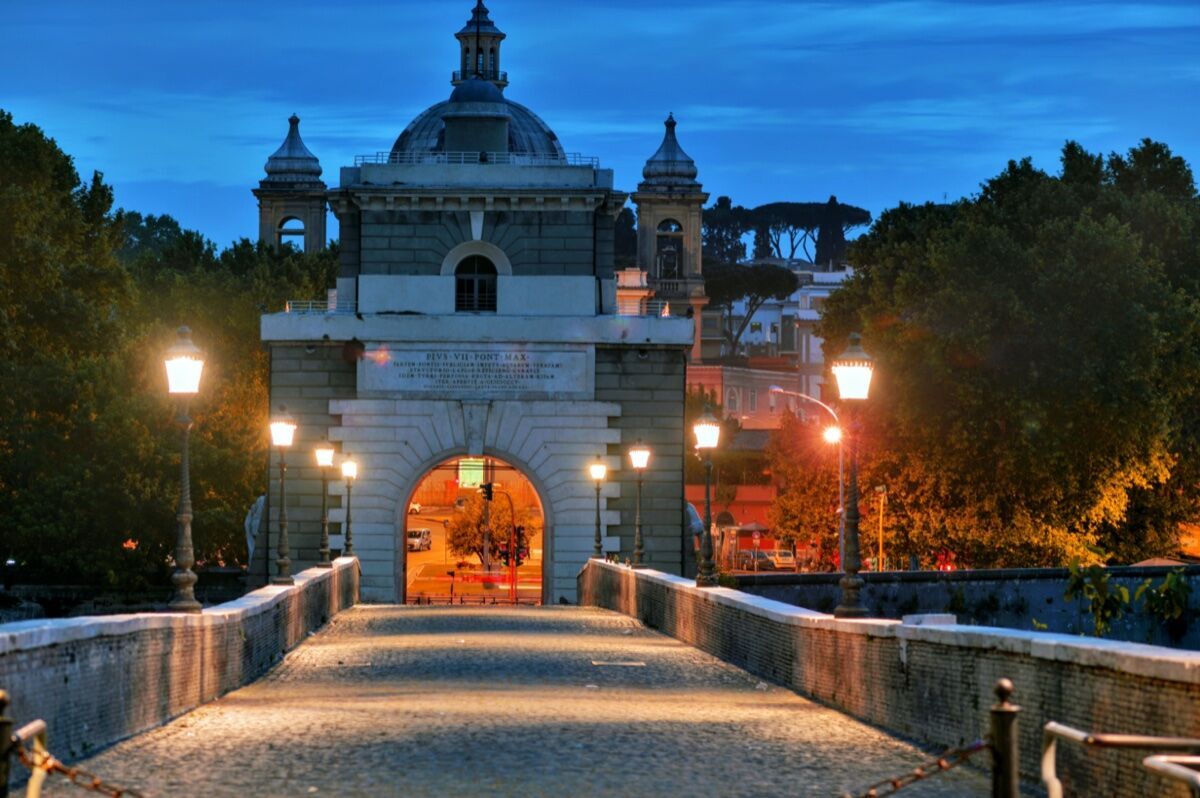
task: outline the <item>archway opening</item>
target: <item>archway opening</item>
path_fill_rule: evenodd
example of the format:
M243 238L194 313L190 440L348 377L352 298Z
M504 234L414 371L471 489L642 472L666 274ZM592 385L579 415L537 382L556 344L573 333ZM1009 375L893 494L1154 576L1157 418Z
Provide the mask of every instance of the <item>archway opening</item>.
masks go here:
M454 457L434 467L421 479L409 502L402 551L404 557L405 600L411 604L435 604L536 605L544 603L544 577L546 522L542 502L532 482L516 467L492 457Z
M278 232L278 246L289 245L301 252L305 252L306 229L304 223L296 217L287 217L280 221Z

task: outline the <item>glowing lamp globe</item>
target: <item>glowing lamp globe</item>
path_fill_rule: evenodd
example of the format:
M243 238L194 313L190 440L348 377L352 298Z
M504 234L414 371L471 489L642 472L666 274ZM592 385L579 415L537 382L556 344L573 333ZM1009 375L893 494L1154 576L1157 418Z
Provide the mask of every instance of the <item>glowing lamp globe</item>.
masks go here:
M198 393L204 362L202 351L192 342L190 328L180 327L177 332L177 341L167 352L165 360L169 394L174 395L194 395Z
M651 455L651 451L639 441L628 453L633 468L640 471L647 468Z
M320 468L328 468L333 465L335 454L335 450L329 446L319 446L314 452L317 463Z
M358 467L356 461L349 459L342 462L342 475L347 480L355 480L358 475Z
M868 398L874 367L872 358L862 349L860 336L854 332L849 338L849 346L832 364L832 370L837 381L840 396L842 400L862 401Z
M603 481L607 475L607 467L605 463L598 458L596 462L592 463L589 467L589 473L592 479L597 482Z
M284 412L281 412L281 414L273 419L270 424L270 428L273 445L280 448L289 447L293 444L297 425L293 419Z
M836 426L826 427L823 433L823 437L826 442L830 444L837 444L841 442L843 437L843 433L841 428Z
M704 416L695 422L693 429L696 439L696 445L698 449L705 450L715 449L719 444L721 428L720 423L712 414L711 409L706 409Z

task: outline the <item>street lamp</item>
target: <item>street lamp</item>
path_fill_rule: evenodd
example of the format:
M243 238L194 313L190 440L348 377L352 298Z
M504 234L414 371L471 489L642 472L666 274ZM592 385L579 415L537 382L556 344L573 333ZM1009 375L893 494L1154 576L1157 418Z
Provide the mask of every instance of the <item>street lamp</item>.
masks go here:
M279 452L279 475L280 499L278 519L279 533L278 541L277 574L271 581L273 585L289 585L295 583L290 574L290 552L288 536L288 521L286 507L286 451L294 442L297 424L286 412L286 407L280 406L280 413L270 422L270 429L273 445L277 447Z
M696 439L696 449L704 454L705 476L705 510L704 527L701 538L700 559L697 572L696 583L698 587L716 587L718 583L713 556L711 497L712 451L719 443L721 428L717 419L712 415L711 408L706 407L705 414L695 422L693 429Z
M845 560L845 507L844 450L843 443L844 435L839 417L834 409L815 397L799 392L786 390L776 384L769 387L769 393L789 395L811 402L819 406L829 413L834 421L835 425L825 429L823 433L824 440L831 445L838 444L839 502L839 529L838 533L839 567L843 567Z
M177 612L200 612L202 607L193 594L197 577L191 569L195 562L191 531L192 511L190 492L189 453L189 435L193 422L188 413L190 399L198 393L204 362L202 352L192 343L190 328L180 327L177 332L177 341L166 353L165 364L168 381L168 394L179 397L179 411L176 421L182 432L181 465L181 491L177 511L177 532L174 556L176 568L171 577L175 591L168 608Z
M358 467L356 461L347 458L342 464L342 473L346 486L346 509L344 527L344 543L343 556L354 557L352 538L351 507L353 482L358 478Z
M652 451L639 440L629 451L629 458L637 476L634 553L633 566L637 568L643 567L644 546L641 510L642 506L643 480L644 471L648 466Z
M860 555L857 468L858 435L852 434L858 430L852 428L850 438L850 463L847 495L844 515L845 523L846 558L843 564L844 575L840 581L842 592L842 602L835 610L834 615L841 618L864 617L867 613L861 603L860 592L863 582L859 574L861 563ZM849 338L849 346L832 364L832 370L837 381L841 400L851 402L862 402L868 398L874 364L869 355L862 349L860 336L853 332Z
M595 521L594 544L594 558L599 558L603 556L603 544L601 532L601 512L600 505L602 485L607 476L607 466L598 455L596 461L589 466L589 474L595 484Z
M327 443L323 443L314 450L316 461L321 474L322 487L321 491L322 499L321 532L318 567L331 568L329 534L328 511L328 469L334 465L335 449Z

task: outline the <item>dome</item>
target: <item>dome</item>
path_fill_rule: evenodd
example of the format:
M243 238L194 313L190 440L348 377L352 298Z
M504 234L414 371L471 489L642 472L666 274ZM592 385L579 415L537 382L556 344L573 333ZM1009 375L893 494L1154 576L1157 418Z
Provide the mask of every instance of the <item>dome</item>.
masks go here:
M450 97L449 103L487 103L504 104L505 100L501 91L492 82L475 77L472 77L455 88Z
M513 154L556 159L564 158L564 152L558 137L545 122L529 109L501 95L499 102L504 104L510 113L509 128L509 151ZM444 126L443 115L455 111L450 101L434 105L416 117L400 135L392 148L392 155L440 152L444 150ZM499 93L491 83L486 81L468 81L455 90L455 94L470 83L480 82Z
M663 142L658 150L647 162L643 171L644 183L651 186L685 186L697 185L698 169L693 159L684 152L678 142L675 133L677 123L671 113L665 123L666 131Z
M265 167L267 178L264 182L287 183L317 182L323 171L318 160L302 141L298 129L300 120L295 114L289 118L289 133L280 148L268 158Z

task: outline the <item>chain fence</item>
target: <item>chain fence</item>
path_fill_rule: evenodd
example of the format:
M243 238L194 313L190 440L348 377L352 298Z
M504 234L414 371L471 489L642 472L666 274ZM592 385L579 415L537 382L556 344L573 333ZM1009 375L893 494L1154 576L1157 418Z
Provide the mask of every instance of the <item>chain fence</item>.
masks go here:
M982 751L991 749L990 742L981 739L964 746L949 750L902 775L877 782L867 787L864 791L855 793L844 792L838 798L878 798L893 795L906 787L945 773L967 762L975 755Z
M8 796L8 761L12 756L31 773L25 789L25 798L41 798L43 787L50 776L61 776L64 782L78 788L111 798L147 798L143 793L107 782L96 774L82 768L68 766L50 753L46 746L47 728L45 721L36 720L15 731L7 740L0 738L0 757L3 761L0 771L3 780L0 784L0 798ZM0 691L0 716L3 712L6 698Z

